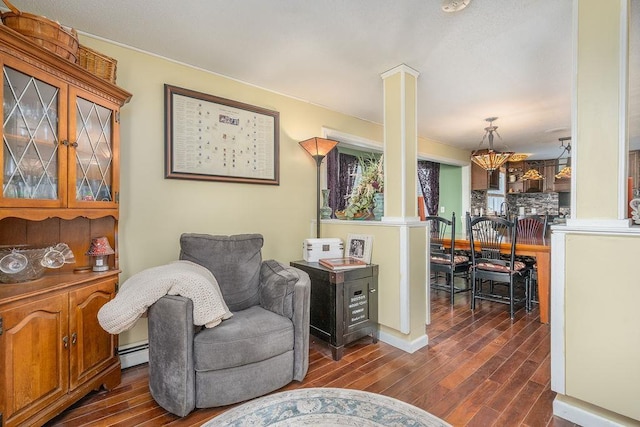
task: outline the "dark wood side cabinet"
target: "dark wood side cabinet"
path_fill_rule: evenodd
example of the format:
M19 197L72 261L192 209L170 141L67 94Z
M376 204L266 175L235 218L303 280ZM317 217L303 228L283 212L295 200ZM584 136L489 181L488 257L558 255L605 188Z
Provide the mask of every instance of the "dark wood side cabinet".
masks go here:
M344 346L358 339L368 335L372 336L373 342L377 342L378 336L378 266L374 265L346 270L336 271L324 267L317 262L295 261L289 264L308 273L311 280L310 329L311 334L329 344L334 360L340 360L343 354Z

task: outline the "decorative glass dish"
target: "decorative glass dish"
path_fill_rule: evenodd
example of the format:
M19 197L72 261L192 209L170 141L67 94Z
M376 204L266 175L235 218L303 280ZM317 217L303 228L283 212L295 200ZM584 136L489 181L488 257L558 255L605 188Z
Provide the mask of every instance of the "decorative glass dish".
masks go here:
M18 283L37 279L43 276L46 268L60 268L66 263L71 263L75 262L74 255L66 243L60 243L40 248L29 247L25 245L11 246L4 246L0 247L0 283Z

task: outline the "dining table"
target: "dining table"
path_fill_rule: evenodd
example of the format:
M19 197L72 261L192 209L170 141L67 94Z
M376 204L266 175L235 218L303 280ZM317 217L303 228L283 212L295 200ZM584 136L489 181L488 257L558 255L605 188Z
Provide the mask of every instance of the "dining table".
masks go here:
M540 322L545 324L549 324L551 268L551 247L548 239L538 239L526 241L517 241L515 251L516 256L525 256L535 258L537 267L537 280ZM455 237L454 244L454 249L470 251L470 240L465 236ZM500 247L501 252L507 254L511 252L511 243L502 243ZM451 239L443 239L443 245L449 249L451 246Z

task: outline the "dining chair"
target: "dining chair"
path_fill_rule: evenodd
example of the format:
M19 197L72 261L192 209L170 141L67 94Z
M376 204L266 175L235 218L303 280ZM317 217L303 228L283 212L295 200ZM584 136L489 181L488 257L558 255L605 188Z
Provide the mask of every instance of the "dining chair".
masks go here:
M522 243L540 244L545 242L548 222L548 215L541 216L539 215L530 215L524 217L518 218L517 226L518 232L518 240Z
M520 243L537 244L543 244L546 242L549 216L531 215L519 218L517 223L518 239ZM537 268L536 259L532 257L519 257L518 260L526 263L531 270L530 273L529 288L528 292L529 296L528 303L530 311L533 303L538 303L537 292Z
M425 221L429 222L428 229L430 236L430 251L429 256L431 273L434 273L435 278L430 284L432 289L443 290L450 293L450 302L453 306L456 293L467 292L471 290L468 283L469 273L469 257L457 253L455 247L455 211L450 220L446 218L438 216L426 216ZM456 286L455 280L456 276L465 276L465 287L460 287ZM443 285L437 281L439 273L444 273L446 281ZM444 247L444 238L450 238L451 243L449 248Z
M495 302L508 304L510 317L514 318L516 305L523 304L526 310L530 310L529 295L529 288L530 270L524 262L517 260L515 254L518 237L517 222L494 216L484 216L473 218L467 216L471 253L471 284L472 290L471 309L475 310L476 300L487 300ZM509 244L509 253L504 259L501 254L502 244ZM506 285L507 289L505 294L504 286L495 285Z

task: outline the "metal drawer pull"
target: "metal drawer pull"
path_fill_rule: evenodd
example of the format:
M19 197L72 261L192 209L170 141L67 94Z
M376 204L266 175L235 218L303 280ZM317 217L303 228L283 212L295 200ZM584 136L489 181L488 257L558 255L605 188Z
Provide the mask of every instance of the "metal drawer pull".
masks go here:
M77 333L74 332L72 335L72 343L74 346L77 342Z
M68 336L64 336L62 340L64 344L64 348L67 349L69 344L69 340Z

